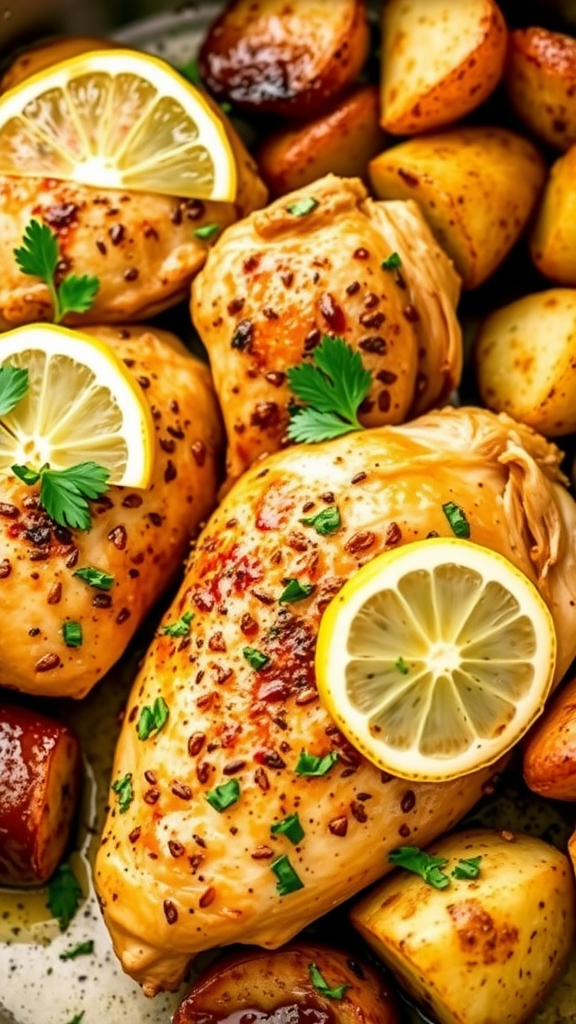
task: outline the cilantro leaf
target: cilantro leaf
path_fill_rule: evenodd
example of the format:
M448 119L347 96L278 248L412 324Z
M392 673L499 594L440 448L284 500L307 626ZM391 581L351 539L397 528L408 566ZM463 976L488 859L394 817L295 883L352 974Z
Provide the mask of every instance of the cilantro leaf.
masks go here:
M81 942L59 954L59 959L63 961L71 960L83 955L87 955L93 953L94 949L94 942L92 939Z
M364 368L360 353L354 350L340 337L323 336L321 344L314 350L312 358L314 365L307 363L288 369L287 374L290 387L297 398L306 403L306 408L298 407L292 409L288 433L291 440L312 442L329 439L363 427L357 416L358 409L368 392L372 382L372 373Z
M69 864L61 864L49 882L48 891L48 900L47 905L54 917L58 919L61 931L65 931L76 912L79 903L83 895L82 890Z
M350 985L346 984L330 987L325 980L316 964L310 962L308 969L312 985L321 993L328 998L338 1000L342 999L347 989Z
M49 226L36 219L32 219L25 229L22 245L13 251L17 265L24 274L39 278L44 281L49 290L53 307L53 318L55 323L59 323L68 312L86 312L92 306L100 285L99 279L88 275L79 276L74 274L66 276L57 287L55 277L60 259L60 253L58 237Z
M416 846L403 846L391 851L389 855L390 862L422 877L425 882L435 888L441 890L450 886L450 878L442 870L448 862L446 858L431 856Z
M11 412L27 393L29 384L27 369L18 368L8 364L0 367L0 416L4 416Z
M59 321L69 312L75 312L82 313L88 311L92 306L100 286L99 278L85 274L80 276L72 274L63 279L58 291L60 306Z

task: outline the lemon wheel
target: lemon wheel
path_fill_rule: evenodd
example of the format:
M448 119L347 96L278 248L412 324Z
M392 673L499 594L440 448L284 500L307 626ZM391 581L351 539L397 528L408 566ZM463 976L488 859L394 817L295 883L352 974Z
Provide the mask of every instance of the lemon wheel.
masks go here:
M458 538L433 538L402 546L367 563L345 585L325 611L318 635L316 667L319 692L334 720L355 747L380 768L406 779L436 781L453 779L494 762L519 740L542 710L553 680L556 649L555 631L550 612L534 585L504 557L486 548Z
M140 488L148 486L153 470L153 456L155 449L155 431L149 406L140 388L123 363L109 346L96 338L57 326L37 324L15 329L0 335L0 368L8 366L28 372L27 394L0 421L0 472L9 471L13 464L29 464L37 468L47 463L55 470L61 470L85 461L93 461L110 471L110 483Z
M232 201L236 193L236 165L222 120L198 90L162 60L138 51L113 49L89 52L67 59L26 79L0 97L0 173L32 177L50 177L100 188L157 192L195 198Z

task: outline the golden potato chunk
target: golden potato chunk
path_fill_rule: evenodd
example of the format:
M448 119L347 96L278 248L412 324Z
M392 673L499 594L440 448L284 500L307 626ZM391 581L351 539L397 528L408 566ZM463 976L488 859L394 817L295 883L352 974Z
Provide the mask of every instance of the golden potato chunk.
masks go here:
M576 177L576 145L553 164L530 241L530 250L533 261L540 272L549 279L567 285L576 285L576 191L574 184Z
M455 122L481 104L497 85L503 71L507 40L507 31L503 16L494 0L405 0L387 0L382 9L382 62L381 83L383 128L394 134L414 134Z
M553 799L576 801L576 676L563 686L551 705L532 731L524 752L524 775L527 785L535 792Z
M484 404L494 411L504 412L548 436L559 436L576 431L576 289L554 289L528 295L496 311L485 321L476 343L475 360L478 387Z
M443 870L450 880L448 888L436 889L415 874L401 871L388 878L352 909L352 923L408 990L433 1013L441 1024L491 1024L495 1021L518 1024L527 1020L565 967L574 936L575 914L574 877L568 858L549 844L531 836L472 829L444 839L430 847L429 854L448 860ZM481 857L479 877L471 880L453 878L451 874L460 860L466 861Z
M490 276L517 240L529 217L545 180L545 164L537 149L527 140L504 128L464 127L409 140L387 150L370 162L369 174L375 194L382 199L413 199L418 202L437 240L453 260L466 288L475 288Z
M576 140L576 39L538 26L510 32L509 45L505 73L506 87L511 104L522 121L536 136L558 149L565 150Z

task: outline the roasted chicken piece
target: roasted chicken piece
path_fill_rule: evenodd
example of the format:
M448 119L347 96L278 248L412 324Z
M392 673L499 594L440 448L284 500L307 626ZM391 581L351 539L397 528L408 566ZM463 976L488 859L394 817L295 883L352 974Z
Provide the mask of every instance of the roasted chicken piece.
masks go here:
M255 459L278 449L284 443L292 396L285 371L310 357L323 334L342 336L348 344L361 352L365 366L373 372L373 384L360 413L366 426L400 422L445 401L459 381L462 367L461 333L454 310L459 294L459 279L450 261L434 240L415 202L373 202L359 179L342 179L330 174L303 189L285 196L228 229L214 246L192 289L192 317L208 352L227 431L228 444L227 461L228 483L239 477ZM381 263L398 252L402 269L385 269Z
M576 567L576 504L560 482L558 450L527 428L483 410L447 408L403 425L356 432L331 442L287 449L252 467L229 493L200 536L181 588L147 654L128 702L112 774L110 807L96 864L96 884L117 954L127 972L142 983L147 994L177 986L192 956L202 950L236 941L277 948L310 922L388 871L387 853L402 842L423 846L450 827L474 804L498 766L446 783L410 783L381 773L345 741L318 700L314 668L316 635L323 610L344 583L365 561L398 544L452 532L441 505L456 501L469 519L472 541L495 548L533 579L550 607L558 632L558 677L576 654L576 609L573 598ZM301 520L337 505L343 522L337 532L324 536ZM283 595L290 580L298 582L293 603ZM190 628L169 635L186 615ZM313 772L325 754L324 773Z
M197 361L172 334L143 327L117 329L98 326L87 330L110 343L136 376L151 406L156 428L155 468L151 486L145 491L114 487L92 504L93 523L89 531L69 530L55 524L38 504L38 485L30 488L12 474L2 475L0 486L0 685L49 696L82 697L122 654L137 627L178 570L193 531L214 507L221 432L219 415L207 367ZM83 641L80 647L66 647L61 629L67 619L81 624ZM88 566L114 578L110 586L88 582L76 573Z

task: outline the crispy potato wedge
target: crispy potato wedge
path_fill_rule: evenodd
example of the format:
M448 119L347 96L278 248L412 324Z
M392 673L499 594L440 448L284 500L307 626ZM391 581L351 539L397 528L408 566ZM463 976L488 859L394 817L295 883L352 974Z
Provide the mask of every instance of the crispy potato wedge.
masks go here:
M386 137L379 124L380 102L378 86L368 85L356 88L321 115L302 124L290 125L267 137L256 156L259 169L273 196L277 197L302 187L331 172L343 177L359 177L367 181L368 162L383 149Z
M241 1019L243 1014L255 1013L255 1019L306 1021L310 1024L399 1024L400 1020L395 1000L378 972L367 964L324 945L302 943L273 951L247 947L241 952L226 955L214 963L198 979L174 1016L172 1024L221 1024ZM322 979L331 991L345 985L342 995L326 995L322 988Z
M576 377L574 370L576 363L576 289L553 289L528 295L494 312L483 324L475 346L475 363L478 386L484 404L495 412L505 412L547 436L560 436L576 430Z
M517 240L533 209L545 180L545 164L537 149L528 141L504 128L462 127L409 140L386 150L370 162L369 175L375 194L382 199L414 199L418 202L438 242L453 260L466 288L475 288L490 276Z
M552 166L530 241L530 251L534 264L545 277L566 285L576 285L576 192L574 185L576 178L576 144L561 157Z
M300 117L311 116L327 106L344 88L355 80L366 59L369 43L369 33L364 0L300 0L289 5L283 0L234 0L211 27L200 51L200 65L203 79L216 96L227 99L245 109Z
M524 776L527 784L533 791L552 799L576 801L576 675L564 685L542 717L531 732L524 750Z
M566 35L537 27L531 27L510 33L505 72L506 89L512 106L525 125L538 137L547 143L564 151L576 141L576 39Z
M573 939L576 914L574 876L568 858L552 846L535 837L482 830L469 830L443 839L429 848L430 855L448 859L444 870L450 878L449 888L435 889L418 876L402 870L393 874L352 909L352 923L406 987L443 1024L493 1024L495 1020L518 1024L527 1020L565 967ZM459 880L450 876L459 861L481 856L479 877L474 880Z
M494 0L398 0L387 0L382 11L382 70L381 74L382 124L385 130L393 134L414 134L449 124L459 119L481 104L492 91L502 76L507 44L507 31L504 19Z

